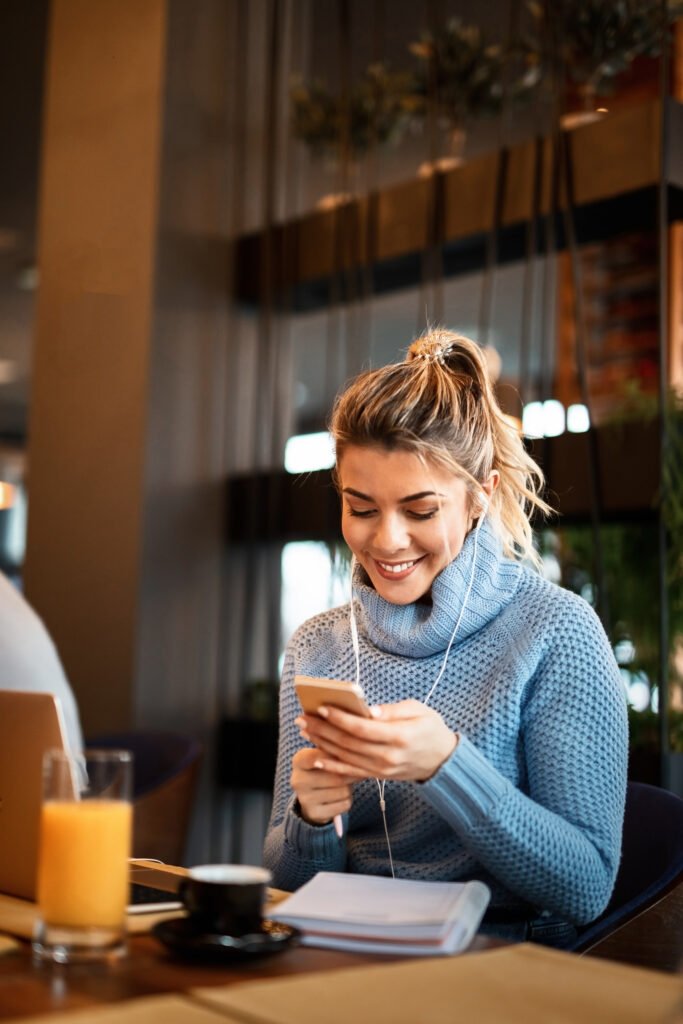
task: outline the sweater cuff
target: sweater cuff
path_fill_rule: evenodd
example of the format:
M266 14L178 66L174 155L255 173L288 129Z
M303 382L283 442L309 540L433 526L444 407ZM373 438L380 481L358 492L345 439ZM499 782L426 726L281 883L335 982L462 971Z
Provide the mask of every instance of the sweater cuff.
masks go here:
M325 825L313 825L305 821L297 811L297 800L293 798L287 811L284 821L285 842L298 857L309 860L318 861L328 861L339 856L339 848L340 840L337 835L332 822Z
M460 734L458 743L452 755L431 778L422 784L422 792L441 816L456 828L473 828L480 820L495 817L494 809L512 785L466 737Z

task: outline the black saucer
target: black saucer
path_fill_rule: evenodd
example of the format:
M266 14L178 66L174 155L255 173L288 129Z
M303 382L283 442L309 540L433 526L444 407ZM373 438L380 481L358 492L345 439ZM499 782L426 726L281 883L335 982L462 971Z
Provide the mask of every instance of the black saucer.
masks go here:
M152 929L152 933L166 946L175 953L198 958L220 961L246 959L271 954L284 949L298 941L301 933L295 928L282 923L264 920L259 931L241 936L234 936L204 932L188 917L179 917L158 922Z

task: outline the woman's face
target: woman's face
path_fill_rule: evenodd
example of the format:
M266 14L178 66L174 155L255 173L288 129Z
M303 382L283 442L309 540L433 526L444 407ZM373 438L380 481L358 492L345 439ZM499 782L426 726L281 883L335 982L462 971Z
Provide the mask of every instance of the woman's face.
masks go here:
M380 447L349 446L344 450L338 469L342 495L342 531L347 544L381 596L392 603L403 605L417 601L429 593L434 579L459 553L472 522L471 503L465 482L453 473L430 462L424 463L412 452L398 450L388 451Z

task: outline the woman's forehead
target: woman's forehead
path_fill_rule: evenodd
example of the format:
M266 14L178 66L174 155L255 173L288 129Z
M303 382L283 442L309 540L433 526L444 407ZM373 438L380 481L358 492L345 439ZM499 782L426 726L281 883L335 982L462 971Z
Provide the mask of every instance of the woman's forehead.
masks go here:
M358 486L354 481L363 481L365 486L384 487L391 485L391 490L408 488L406 493L424 490L435 490L465 484L464 474L455 467L447 466L420 452L397 448L391 449L378 445L349 445L342 451L337 467L339 479L342 488Z

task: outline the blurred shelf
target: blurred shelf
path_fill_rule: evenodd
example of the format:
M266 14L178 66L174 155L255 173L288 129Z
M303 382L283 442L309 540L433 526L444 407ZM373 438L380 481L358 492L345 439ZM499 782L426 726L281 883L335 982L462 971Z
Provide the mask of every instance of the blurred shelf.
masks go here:
M330 302L331 281L345 277L341 298L361 292L361 276L370 264L374 293L415 285L421 278L421 255L436 243L442 250L445 276L479 270L485 265L487 233L492 229L499 154L494 152L468 161L461 166L428 179L418 178L360 197L333 210L317 211L264 231L246 235L236 241L234 290L238 301L252 305L265 300L299 311L324 306ZM661 105L657 99L611 113L600 121L575 129L569 136L574 168L577 233L582 244L622 233L654 228L657 221L657 193L661 169L669 186L669 219L683 219L683 106L672 99L666 101L668 151L660 167ZM526 225L532 213L535 145L533 140L510 149L498 253L499 263L525 258ZM552 139L543 139L542 217L551 209ZM561 216L556 223L557 243L561 249L565 243ZM539 225L538 250L544 251L544 219Z
M228 482L228 509L227 542L235 545L262 542L284 543L300 540L337 541L341 539L339 501L329 471L319 471L299 476L282 471L232 477ZM595 430L600 467L601 521L655 520L659 481L659 444L656 421L639 423L632 422L600 427ZM591 521L589 434L565 433L557 437L538 440L530 443L530 450L542 467L547 478L549 502L559 514L555 524L559 526Z

